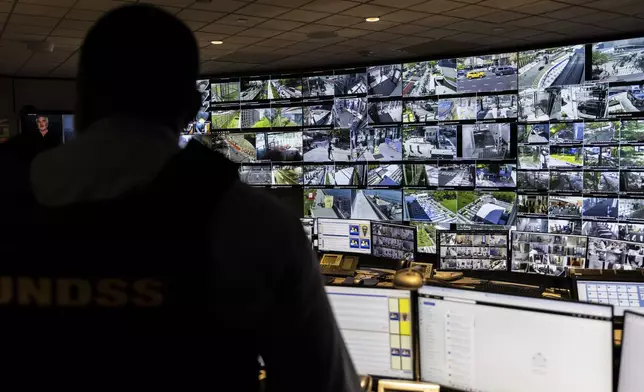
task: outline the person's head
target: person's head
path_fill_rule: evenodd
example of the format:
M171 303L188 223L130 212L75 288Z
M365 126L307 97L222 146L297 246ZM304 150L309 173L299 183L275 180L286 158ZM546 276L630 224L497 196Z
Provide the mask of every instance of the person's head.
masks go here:
M77 79L76 130L82 133L93 123L101 119L118 115L131 116L171 127L177 132L193 119L200 107L200 95L195 87L199 69L199 52L197 43L190 29L175 17L160 9L147 5L139 4L120 8L106 14L90 29L81 48Z
M44 132L48 130L49 125L49 121L48 117L40 115L36 117L36 121L37 127L40 132Z

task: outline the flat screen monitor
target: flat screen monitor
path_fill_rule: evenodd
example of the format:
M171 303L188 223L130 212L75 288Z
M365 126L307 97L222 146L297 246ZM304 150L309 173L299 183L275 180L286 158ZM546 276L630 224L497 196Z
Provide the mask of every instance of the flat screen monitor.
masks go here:
M626 310L637 312L644 312L644 281L637 282L617 281L583 280L579 278L576 282L577 297L579 301L611 305L613 306L615 316L623 316Z
M622 341L622 348L619 375L618 392L640 392L644 383L644 374L641 370L641 353L644 352L644 315L627 312L625 316L624 334Z
M385 223L372 222L372 243L374 256L399 260L408 260L413 261L416 250L416 227L397 225Z
M341 332L353 362L359 374L366 374L375 376L406 379L414 379L414 365L411 295L410 290L339 287L326 286L326 291Z
M588 261L588 268L595 269L632 270L644 268L644 246L640 243L631 242L601 238L596 238L590 237L588 240L588 251L587 255Z
M371 222L366 220L340 219L317 218L318 249L323 252L341 252L365 254L371 254L372 250L371 241Z
M75 138L74 123L74 115L49 112L40 112L23 115L21 119L21 133L35 136L39 135L48 146L54 146L62 143L71 141Z
M487 392L514 391L519 387L522 392L565 392L569 391L606 392L612 389L612 355L613 345L612 310L609 306L487 293L440 287L425 286L419 290L418 304L420 349L419 354L421 379L458 390Z
M512 272L520 272L535 273L544 275L565 276L567 271L570 267L581 268L586 268L587 237L571 235L550 234L512 231Z
M440 269L443 270L484 270L507 271L508 267L508 248L509 240L507 231L498 230L500 231L487 231L483 232L467 231L441 231L438 236L439 251L440 257Z

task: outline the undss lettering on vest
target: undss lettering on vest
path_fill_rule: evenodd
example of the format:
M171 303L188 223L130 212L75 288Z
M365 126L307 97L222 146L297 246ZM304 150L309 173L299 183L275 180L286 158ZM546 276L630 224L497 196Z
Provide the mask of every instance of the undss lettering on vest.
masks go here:
M143 307L157 307L163 305L164 299L164 284L160 280L149 278L133 280L114 278L96 279L72 278L30 277L22 277L0 276L0 307L9 305L16 306L73 307L93 306L106 307L122 307L126 306Z

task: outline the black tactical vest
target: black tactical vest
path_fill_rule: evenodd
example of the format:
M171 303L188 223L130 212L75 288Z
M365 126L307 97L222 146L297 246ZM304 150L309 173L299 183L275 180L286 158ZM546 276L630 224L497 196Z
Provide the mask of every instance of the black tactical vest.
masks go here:
M244 293L231 292L230 283L218 281L226 260L218 260L213 244L213 228L216 223L215 209L221 197L237 179L237 166L196 142L192 142L169 162L157 179L146 188L113 200L54 208L33 205L11 213L0 225L0 390L34 390L43 386L51 390L114 391L166 391L256 391L258 386L257 344L255 326L238 324L234 309L243 309Z

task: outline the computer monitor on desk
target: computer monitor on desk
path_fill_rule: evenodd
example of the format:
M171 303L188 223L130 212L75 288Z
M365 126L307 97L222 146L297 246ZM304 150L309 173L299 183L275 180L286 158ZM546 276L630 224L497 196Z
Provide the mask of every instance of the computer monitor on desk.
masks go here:
M324 252L341 252L365 254L371 254L372 250L371 237L371 222L366 220L340 219L318 218L317 221L318 246L319 251Z
M642 315L630 312L626 312L625 317L620 366L618 392L641 392L644 382L644 374L641 367L641 356L644 351L644 315Z
M577 299L582 302L587 302L612 305L614 309L614 315L621 318L627 309L633 312L644 312L644 275L637 279L633 277L625 277L616 276L583 276L579 277L574 280L574 288L577 294Z
M350 355L359 374L367 374L381 377L406 379L410 380L414 378L412 314L411 292L407 290L326 286L326 289L332 308Z
M612 390L612 308L602 305L512 296L440 287L425 286L419 290L418 304L420 349L419 353L421 380L460 390L486 392L509 391L534 392L566 392L570 391L603 392Z

